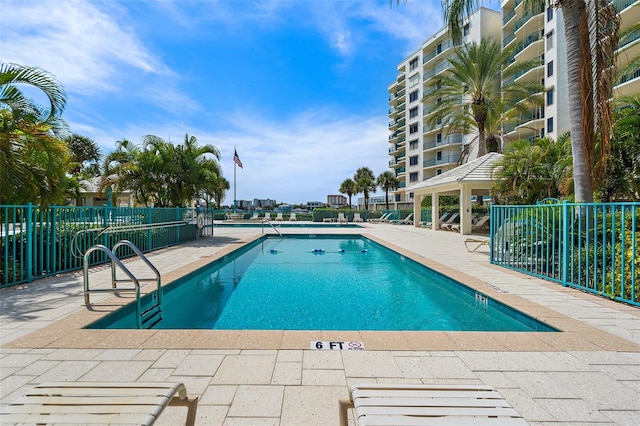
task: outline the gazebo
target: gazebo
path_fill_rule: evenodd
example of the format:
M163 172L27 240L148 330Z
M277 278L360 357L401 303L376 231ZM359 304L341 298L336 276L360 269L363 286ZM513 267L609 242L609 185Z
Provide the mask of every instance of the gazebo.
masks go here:
M489 153L485 155L439 175L407 188L406 192L412 192L414 196L414 218L420 218L421 204L424 196L432 195L432 230L439 230L439 195L458 195L460 199L460 233L467 235L471 233L472 227L471 200L472 194L480 197L488 195L494 184L493 171L495 164L503 158L503 154ZM420 226L420 220L414 220L415 226Z

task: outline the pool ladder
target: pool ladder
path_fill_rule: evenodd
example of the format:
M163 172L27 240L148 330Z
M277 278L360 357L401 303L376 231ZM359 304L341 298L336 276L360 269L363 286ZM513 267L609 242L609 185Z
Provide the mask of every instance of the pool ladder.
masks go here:
M135 293L136 297L136 320L138 329L146 329L151 328L162 319L162 294L160 273L157 269L131 241L125 240L120 240L111 249L101 244L92 246L85 252L83 260L84 284L84 301L86 306L90 304L89 293L101 293L108 292L115 293L128 292ZM103 251L111 261L111 288L97 288L91 289L89 283L89 255L95 251ZM136 278L115 254L115 253L120 246L128 246L140 259L144 261L155 274L155 278ZM140 282L153 282L154 280L157 285L157 290L151 295L152 301L151 306L143 310L140 292ZM128 279L117 279L116 272L116 266L120 269L127 275ZM117 283L133 283L134 287L117 287Z
M264 220L262 222L263 226L262 233L264 233L264 225L265 223L269 225L281 238L283 238L282 234L280 232L270 221Z

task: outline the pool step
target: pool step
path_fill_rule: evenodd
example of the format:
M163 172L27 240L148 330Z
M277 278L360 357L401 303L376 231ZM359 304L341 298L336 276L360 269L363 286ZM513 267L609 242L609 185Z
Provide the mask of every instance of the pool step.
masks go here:
M141 320L143 329L151 329L162 320L161 310L161 306L159 304L155 304L141 313Z

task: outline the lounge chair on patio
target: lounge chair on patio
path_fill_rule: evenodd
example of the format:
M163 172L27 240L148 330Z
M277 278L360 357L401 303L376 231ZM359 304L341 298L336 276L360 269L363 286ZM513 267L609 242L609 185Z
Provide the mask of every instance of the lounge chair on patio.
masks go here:
M265 213L263 220L266 221L272 220L271 219L271 214L272 213L269 212Z
M344 214L345 213L338 213L337 223L348 223L348 221Z
M388 214L384 214L379 218L368 219L368 223L375 223L373 224L382 223L388 223L389 221L389 217L393 214L391 213L386 213Z
M354 213L353 222L356 223L361 223L363 222L363 218L362 220L360 213Z
M289 219L289 221L297 221L296 214L297 213L291 213Z
M445 213L439 217L439 223L443 223L449 217L450 213ZM425 227L429 228L432 227L432 221L426 221L424 222L420 222L421 227Z
M348 425L348 409L353 408L356 425L416 425L420 424L447 425L529 425L520 415L494 388L484 385L462 385L458 384L448 385L437 385L367 384L365 385L355 385L351 387L349 400L341 400L339 416L341 425Z
M448 226L452 224L457 223L456 221L459 221L459 213L454 213L444 222L440 223L440 229L447 229Z
M468 252L473 252L477 251L480 247L485 246L489 246L491 240L487 239L471 238L467 238L465 241L465 245L467 249Z
M259 214L258 212L254 212L251 218L249 219L252 220L258 220L260 219Z
M283 214L284 213L280 212L278 213L277 214L275 220L278 221L283 221Z
M154 382L144 383L130 382L126 383L110 382L61 382L40 384L9 405L0 410L0 424L110 424L133 425L152 425L167 406L184 406L188 408L185 425L194 426L198 401L198 397L188 397L184 383L170 383Z
M490 217L489 215L485 215L480 218L474 223L472 223L472 227L471 232L477 231L478 229L483 227L486 226L487 222L489 221ZM457 224L453 224L449 226L448 230L459 232L460 230L460 225L458 222Z
M413 215L413 213L412 213L408 215L403 219L401 220L392 220L391 223L394 224L406 224L413 225L413 219L412 221Z

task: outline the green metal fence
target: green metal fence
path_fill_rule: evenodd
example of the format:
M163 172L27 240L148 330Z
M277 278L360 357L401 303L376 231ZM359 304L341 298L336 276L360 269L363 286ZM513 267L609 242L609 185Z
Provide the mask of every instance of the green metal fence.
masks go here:
M143 253L193 240L200 236L201 223L205 217L210 224L216 213L210 210L177 208L136 208L55 206L45 209L32 205L1 205L0 210L0 288L82 268L84 252L93 245L100 244L111 247L120 240L126 239L132 241ZM89 259L91 265L107 262L103 252L94 252ZM118 252L118 257L125 257L131 254L127 247Z
M495 264L634 305L640 306L640 203L565 203L518 206L491 205L490 255L491 263Z

